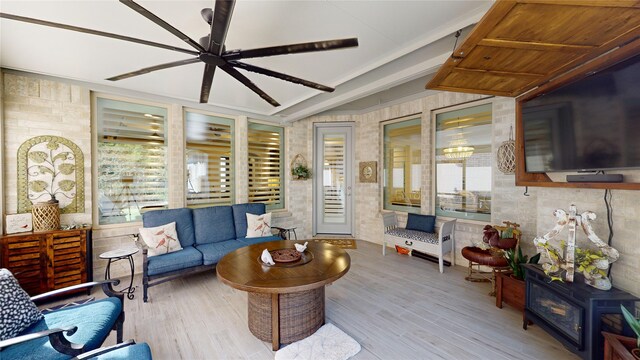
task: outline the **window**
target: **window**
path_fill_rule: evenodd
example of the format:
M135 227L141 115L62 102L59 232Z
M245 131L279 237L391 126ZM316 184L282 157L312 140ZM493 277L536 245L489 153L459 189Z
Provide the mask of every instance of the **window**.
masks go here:
M248 123L248 198L250 203L265 203L267 210L284 209L284 167L282 162L284 153L284 128L275 126L266 125L255 123Z
M384 209L408 212L419 213L421 204L421 118L414 118L383 125L384 143L384 162L383 185Z
M233 154L234 120L232 119L192 112L185 112L186 128L187 206L193 207L217 205L231 205L234 201L234 161Z
M141 210L146 207L167 206L166 149L165 133L167 112L166 108L139 104L97 97L97 159L98 221L100 225L141 221Z
M436 115L436 215L485 221L490 221L491 215L492 157L491 149L492 117L491 103L438 113Z

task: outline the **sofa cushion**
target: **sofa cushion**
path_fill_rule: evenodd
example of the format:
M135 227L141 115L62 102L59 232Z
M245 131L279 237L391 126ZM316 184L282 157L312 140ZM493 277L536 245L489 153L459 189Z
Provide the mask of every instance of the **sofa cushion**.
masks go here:
M204 244L234 239L236 238L236 234L234 225L233 214L231 206L213 206L203 208L193 209L193 221L195 229L195 240L196 244Z
M408 216L407 223L405 227L408 230L414 230L421 231L429 233L435 233L435 216L429 215L425 215L409 213Z
M279 236L275 235L270 235L270 236L251 238L242 238L236 239L241 242L246 246L264 242L282 240Z
M269 213L258 215L248 213L246 214L247 220L247 230L246 237L249 238L262 237L271 235L271 213Z
M218 263L223 256L237 249L245 246L245 244L235 239L231 240L213 243L198 245L195 247L203 254L203 261L204 265L210 265Z
M148 275L157 275L165 273L197 266L202 265L203 263L202 253L197 250L192 246L188 246L178 251L158 256L150 257L148 259Z
M194 224L193 226L192 210L187 208L156 210L147 212L143 214L143 224L144 228L161 226L172 222L176 222L176 229L179 240L183 248L185 247L194 245L195 241Z
M99 348L109 334L122 310L122 303L115 296L80 305L69 307L46 313L44 318L24 331L19 335L24 335L49 329L75 326L79 329L71 336L66 336L71 342L85 345L87 351ZM8 347L2 351L2 358L15 360L24 359L69 359L70 356L57 352L50 344L47 336Z
M250 213L256 215L260 215L265 213L266 209L265 204L259 203L247 203L243 204L238 204L232 205L234 222L236 234L236 238L242 238L246 236L247 232L247 224L246 213Z
M41 320L43 316L41 312L31 300L29 295L23 290L11 272L7 269L2 268L0 272L0 340L5 340L14 337L37 321Z
M154 256L161 255L181 250L182 248L176 230L176 224L174 222L168 224L150 228L139 228L139 233L143 241L148 246L148 256Z

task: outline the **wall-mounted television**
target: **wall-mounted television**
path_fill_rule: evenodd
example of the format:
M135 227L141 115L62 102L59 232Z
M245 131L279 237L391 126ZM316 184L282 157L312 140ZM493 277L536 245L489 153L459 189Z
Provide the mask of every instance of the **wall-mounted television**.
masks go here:
M612 66L544 94L522 102L521 107L526 171L531 173L566 171L594 171L614 169L640 168L640 54Z

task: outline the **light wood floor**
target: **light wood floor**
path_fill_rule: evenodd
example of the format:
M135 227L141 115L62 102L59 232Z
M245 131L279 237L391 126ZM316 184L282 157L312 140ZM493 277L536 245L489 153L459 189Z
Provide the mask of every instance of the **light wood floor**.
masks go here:
M353 359L505 359L578 359L557 341L536 326L530 326L526 332L522 328L521 314L507 305L502 309L495 308L495 298L488 296L489 285L485 283L471 283L464 280L465 271L464 267L446 268L444 275L437 272L437 264L391 252L382 258L380 245L358 240L358 250L348 250L352 260L350 272L326 289L326 320L336 325L360 343L363 349ZM150 302L143 304L140 286L133 301L126 300L125 337L149 343L155 359L274 359L271 345L255 338L249 331L247 325L247 295L218 282L214 274L203 273L150 288ZM116 337L112 334L105 345L114 344Z

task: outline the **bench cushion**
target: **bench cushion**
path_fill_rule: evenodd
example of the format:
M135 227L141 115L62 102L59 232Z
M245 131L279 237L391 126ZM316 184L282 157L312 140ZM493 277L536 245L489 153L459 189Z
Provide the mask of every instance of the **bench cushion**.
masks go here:
M122 310L122 305L119 299L111 297L105 299L97 300L86 304L69 307L44 314L44 318L24 331L19 335L24 335L49 329L77 326L78 330L72 335L67 337L71 342L85 345L87 350L92 350L100 347L109 334ZM1 354L3 359L69 359L70 356L57 352L51 345L48 336L5 348Z
M203 208L193 209L193 221L195 229L195 240L196 244L204 244L224 241L236 238L233 214L231 206L213 206Z
M192 246L188 246L178 251L167 254L151 257L148 258L148 275L156 275L197 266L203 265L203 258L202 253L197 250Z
M237 249L245 246L245 244L235 239L231 240L213 243L198 245L196 246L197 250L201 252L203 256L203 265L210 265L218 263L223 256Z
M155 227L171 223L172 222L176 222L176 229L179 240L183 248L185 247L192 246L195 242L195 235L192 214L192 210L187 208L181 208L177 209L157 210L147 212L143 214L143 227Z
M429 243L434 244L438 244L438 233L429 233L421 231L404 229L405 228L395 228L389 230L385 232L385 234L399 237L411 240L420 241Z
M246 213L250 213L256 215L260 215L266 213L266 208L265 204L259 203L247 203L243 204L238 204L232 205L233 213L233 219L235 227L236 234L235 238L241 238L246 237L247 233L247 222Z
M413 230L422 231L428 233L435 233L435 220L436 220L435 216L429 215L425 215L409 213L407 219L407 223L405 227L408 230Z

